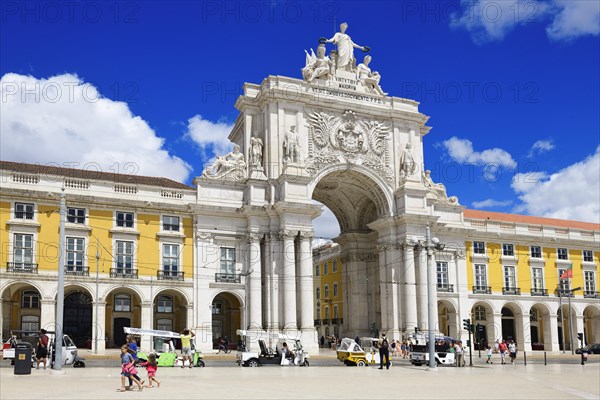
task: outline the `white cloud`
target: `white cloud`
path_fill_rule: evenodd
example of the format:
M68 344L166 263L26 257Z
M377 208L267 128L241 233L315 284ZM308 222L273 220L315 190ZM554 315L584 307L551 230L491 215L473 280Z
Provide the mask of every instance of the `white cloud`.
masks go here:
M594 154L579 162L569 166L551 175L543 173L517 174L511 186L518 196L522 203L515 208L514 212L525 212L532 215L563 219L568 219L600 223L600 145Z
M0 80L0 116L0 159L8 161L36 163L92 169L92 165L99 165L102 171L166 177L181 182L186 182L192 168L184 160L171 154L163 148L164 142L141 117L133 115L126 103L111 100L102 96L95 87L73 74L63 74L44 79L7 72ZM75 165L66 163L80 163Z
M462 10L461 15L454 15L450 23L451 28L465 29L470 33L474 42L479 44L492 41L501 41L509 32L522 25L550 22L546 27L547 36L554 40L570 40L585 35L598 35L600 31L600 3L596 0L517 0L509 1L487 0L461 0Z
M479 209L484 208L505 207L513 204L513 200L506 200L502 201L491 199L485 199L487 200L480 201L476 201L472 202L472 206L475 208Z
M467 139L460 139L456 137L453 137L443 142L444 146L448 152L449 156L455 161L461 163L466 163L480 165L492 165L504 167L512 169L516 168L516 163L510 154L503 149L497 148L488 149L478 152L473 149L473 145L471 141Z
M314 237L313 242L316 243L323 244L336 237L340 235L340 228L339 223L337 219L330 209L324 206L319 202L313 200L314 204L322 205L324 210L320 216L313 220Z
M557 14L552 22L546 29L547 34L551 39L558 40L570 40L580 36L591 35L598 35L600 32L600 2L596 0L554 0L557 10Z
M226 155L234 145L227 139L234 125L223 122L214 122L205 119L200 115L196 115L188 120L188 127L185 136L191 139L200 149L205 160L214 159L214 155Z
M528 155L529 158L536 154L541 154L545 152L549 151L555 148L555 146L552 140L553 139L548 139L544 140L539 140L535 142L532 146Z

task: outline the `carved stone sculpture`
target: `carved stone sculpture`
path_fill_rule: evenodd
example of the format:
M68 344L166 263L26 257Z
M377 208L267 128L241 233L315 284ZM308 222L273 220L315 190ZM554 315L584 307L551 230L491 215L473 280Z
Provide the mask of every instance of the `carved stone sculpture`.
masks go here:
M240 152L240 146L235 144L233 151L224 156L218 156L214 163L210 166L206 167L203 172L202 177L215 179L222 178L229 178L233 180L243 180L246 176L246 163L244 158L244 154Z
M429 189L431 193L435 194L438 199L447 204L452 205L458 205L458 198L455 196L448 197L447 195L445 186L441 183L434 183L431 178L430 174L431 172L430 170L426 170L422 175L423 181L424 186Z
M400 182L404 181L407 177L411 175L416 171L417 165L412 154L411 149L411 144L407 142L405 149L404 149L400 159Z
M315 55L311 48L311 54L306 53L306 64L302 71L302 76L305 81L310 82L318 78L323 77L327 78L331 76L333 63L331 61L329 57L325 56L325 44L320 44L317 49L317 55Z
M291 126L288 131L286 131L283 143L284 161L286 163L300 163L300 149L298 133L296 131L296 126Z
M263 140L257 137L251 137L250 141L251 151L251 160L250 162L253 167L262 169L263 145Z
M368 55L364 59L363 63L358 65L356 71L356 77L365 87L369 92L381 95L385 95L379 84L381 77L378 72L372 72L368 66L371 61L372 57Z
M354 48L360 49L366 52L370 50L368 47L359 45L354 43L348 34L345 33L348 27L348 23L344 22L340 25L340 32L338 32L330 39L321 38L321 43L334 43L337 47L337 54L336 69L343 69L349 71L354 71L356 63L354 55Z

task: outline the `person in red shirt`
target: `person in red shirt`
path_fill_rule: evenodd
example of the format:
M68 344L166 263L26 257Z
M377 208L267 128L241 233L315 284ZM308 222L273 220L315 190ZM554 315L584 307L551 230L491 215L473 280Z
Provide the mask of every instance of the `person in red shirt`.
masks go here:
M504 339L499 345L499 349L501 356L501 364L506 364L505 360L507 352L508 352L508 347Z
M36 354L37 364L36 369L39 369L41 361L43 364L43 368L46 369L47 358L48 354L48 347L49 339L47 335L46 336L47 331L45 329L41 329L37 347L36 350Z

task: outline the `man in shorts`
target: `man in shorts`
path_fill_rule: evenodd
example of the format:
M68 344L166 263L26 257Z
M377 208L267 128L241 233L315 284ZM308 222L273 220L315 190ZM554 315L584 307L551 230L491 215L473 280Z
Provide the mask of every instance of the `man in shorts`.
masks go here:
M185 360L188 359L189 361L189 368L193 368L193 360L191 350L191 338L196 335L188 329L184 329L181 333L181 336L180 336L182 344L182 349L181 349L183 361L182 359L182 369L185 365Z
M47 331L45 329L41 329L39 338L36 350L36 354L37 364L36 369L39 369L40 363L43 362L43 368L46 369L46 365L48 353L48 347L49 339L47 335L46 336Z

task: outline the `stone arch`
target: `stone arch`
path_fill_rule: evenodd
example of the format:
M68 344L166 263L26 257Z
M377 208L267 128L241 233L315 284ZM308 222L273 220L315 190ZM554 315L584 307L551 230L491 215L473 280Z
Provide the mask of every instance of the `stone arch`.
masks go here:
M164 287L156 291L152 300L153 329L165 330L179 332L188 327L188 307L190 304L189 297L185 291L175 288L166 288Z
M501 309L501 326L502 338L506 340L514 340L519 348L523 348L524 344L524 333L523 318L524 312L521 304L513 301L509 301L504 303Z
M3 282L0 298L0 332L2 337L9 337L10 331L15 329L36 330L42 328L45 321L42 321L42 307L43 291L39 283L27 280L22 281L11 280L7 282ZM34 293L37 292L37 297ZM26 293L30 291L33 293Z
M85 291L90 297L93 302L96 299L95 294L95 289L90 284L77 282L79 283L66 283L64 287L64 291L65 297L69 293L73 291ZM57 296L58 288L54 287L51 292L52 298L56 300Z
M483 299L474 303L471 308L470 313L471 319L473 324L483 325L483 330L480 334L480 341L482 346L495 340L501 336L501 326L495 324L494 316L496 311L492 302ZM479 346L477 342L475 347Z
M240 294L234 291L224 290L220 290L212 297L211 304L211 317L212 329L213 349L218 348L218 342L226 337L232 350L237 342L236 330L244 328L244 320L243 316L244 302ZM255 328L262 328L260 327L250 327L250 329Z
M28 280L19 281L15 280L8 280L3 282L0 286L0 298L4 298L6 290L13 288L16 286L31 286L35 288L40 294L41 298L43 298L45 294L41 286L38 281Z
M65 287L64 298L63 331L70 336L78 347L83 348L90 348L93 335L93 305L94 299L93 292L86 288L87 285L71 284Z
M564 299L562 305L556 308L557 328L557 332L560 350L571 350L571 346L577 346L577 321L578 317L582 317L582 314L578 313L577 308L574 304L571 304L570 309L568 304Z
M140 289L129 285L125 286L111 285L111 287L105 291L101 299L105 301L104 323L103 328L111 346L118 347L126 342L126 336L123 329L125 327L141 327L142 323L141 319L143 298ZM120 294L128 296L128 298L124 296L120 298L114 297Z
M460 330L459 316L457 310L457 305L454 299L444 298L446 299L438 299L438 321L439 325L438 330L445 335L457 338Z
M130 285L120 285L114 284L105 288L99 300L102 301L106 301L107 298L113 291L121 289L129 290L136 293L142 303L148 301L142 290L140 286Z
M586 344L596 343L600 342L600 306L596 305L588 305L583 311L583 317L584 319L583 324L584 336L584 340Z
M530 342L532 350L547 350L552 349L552 345L553 333L551 327L551 310L547 304L539 302L540 303L533 303L529 309L529 325L525 327L524 333L525 337L525 342Z

